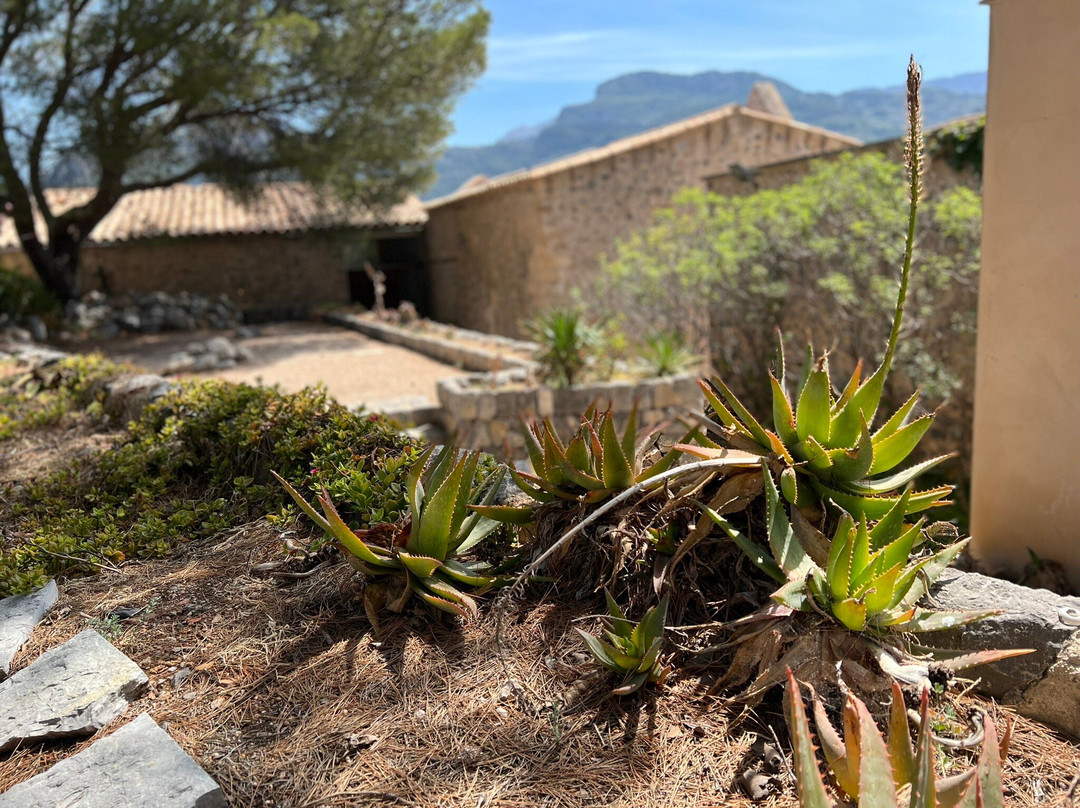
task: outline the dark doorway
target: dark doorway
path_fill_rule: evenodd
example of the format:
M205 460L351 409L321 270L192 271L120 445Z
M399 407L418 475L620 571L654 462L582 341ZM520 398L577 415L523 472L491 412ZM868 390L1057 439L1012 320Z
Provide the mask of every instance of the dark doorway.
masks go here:
M409 301L414 305L421 316L426 316L428 311L425 240L422 234L412 234L405 236L386 236L373 238L371 261L373 267L385 274L386 281L385 304L387 308L395 308L404 301ZM370 279L361 266L349 271L350 300L369 308L373 307L375 302L374 289Z

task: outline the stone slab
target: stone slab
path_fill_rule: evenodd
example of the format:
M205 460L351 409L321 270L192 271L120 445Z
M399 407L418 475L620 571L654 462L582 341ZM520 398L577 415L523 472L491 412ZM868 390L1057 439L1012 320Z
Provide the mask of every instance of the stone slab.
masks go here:
M11 788L0 796L0 808L178 808L225 808L226 802L219 785L145 713L108 737L98 740L82 752L55 765L47 771Z
M31 664L0 684L0 752L6 751L21 743L33 743L51 739L92 734L122 714L127 707L147 686L148 678L135 663L90 628L44 654Z
M961 648L968 651L991 649L1033 648L1035 653L971 669L964 676L981 678L978 691L1013 704L1021 702L1026 691L1041 680L1058 661L1078 629L1060 618L1062 609L1080 608L1080 598L1060 596L1047 590L1029 588L979 574L949 569L943 574L931 594L934 602L940 608L952 610L973 610L996 609L1004 610L1003 614L973 623L958 630L924 635L922 642L939 647Z
M10 672L10 667L16 653L29 638L33 630L55 603L58 597L58 589L55 581L49 581L45 586L30 594L10 597L0 600L0 680L6 679Z

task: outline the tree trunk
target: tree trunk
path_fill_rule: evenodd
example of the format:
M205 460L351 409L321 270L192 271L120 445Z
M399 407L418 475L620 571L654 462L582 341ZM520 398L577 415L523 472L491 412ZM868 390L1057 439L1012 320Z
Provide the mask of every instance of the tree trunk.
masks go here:
M81 297L79 271L80 241L67 232L62 231L50 233L49 245L36 244L36 249L27 249L26 252L36 272L43 283L59 300L63 304Z

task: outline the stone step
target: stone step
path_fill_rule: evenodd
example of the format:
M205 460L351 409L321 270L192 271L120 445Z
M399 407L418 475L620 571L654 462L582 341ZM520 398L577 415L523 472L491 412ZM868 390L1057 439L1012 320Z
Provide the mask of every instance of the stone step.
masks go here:
M28 639L37 625L57 601L58 591L55 581L49 581L45 586L30 594L8 597L0 601L0 682L8 677L11 664L17 652Z
M88 629L61 645L45 653L27 667L0 683L0 753L18 745L51 739L93 734L123 713L130 702L139 696L149 683L147 677L136 664L92 629Z
M216 782L162 729L144 712L134 720L111 735L95 742L85 750L55 765L47 771L11 788L0 796L0 808L180 808L226 808L225 798Z

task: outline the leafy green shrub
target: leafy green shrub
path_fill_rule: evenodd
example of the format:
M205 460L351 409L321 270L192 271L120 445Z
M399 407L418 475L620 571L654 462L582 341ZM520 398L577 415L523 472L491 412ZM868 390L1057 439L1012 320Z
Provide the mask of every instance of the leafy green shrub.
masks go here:
M776 332L830 346L830 365L844 375L850 374L860 356L876 363L881 360L881 323L890 321L895 300L897 262L907 224L904 167L875 152L817 161L806 178L777 190L764 190L742 197L727 197L691 188L680 193L671 206L656 213L652 225L621 241L587 303L600 319L616 319L626 333L654 333L677 325L688 346L707 346L710 361L746 405L754 411L766 410L771 402L770 383L759 371L772 359ZM893 374L883 392L882 406L896 410L918 386L935 403L949 400L939 433L951 432L948 448L969 456L974 334L978 280L981 202L976 191L956 186L926 199L921 208L918 274L911 279L903 337L896 354ZM929 447L930 454L945 453L942 447Z
M544 380L555 387L562 388L571 386L581 381L581 377L588 366L601 339L599 331L586 322L581 312L574 309L555 309L526 324L526 330L541 348L535 358L541 367Z
M351 493L341 497L342 515L355 525L380 512L385 520L395 519L408 508L403 483L416 447L379 417L354 414L329 399L321 388L288 395L273 389L216 381L187 383L149 407L114 446L30 487L22 501L13 506L19 540L0 550L0 595L28 591L51 575L93 572L98 566L135 557L162 556L177 544L205 537L268 513L281 515L288 498L269 475L275 468L305 493L344 489Z
M0 440L7 439L21 430L55 425L73 411L85 411L92 415L100 415L100 408L97 399L105 384L127 369L98 354L70 356L44 368L26 374L9 377L0 388Z
M59 305L56 299L38 279L0 266L0 315L6 315L17 321L31 315L50 317L59 313Z

